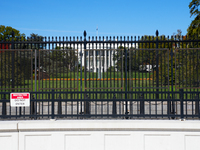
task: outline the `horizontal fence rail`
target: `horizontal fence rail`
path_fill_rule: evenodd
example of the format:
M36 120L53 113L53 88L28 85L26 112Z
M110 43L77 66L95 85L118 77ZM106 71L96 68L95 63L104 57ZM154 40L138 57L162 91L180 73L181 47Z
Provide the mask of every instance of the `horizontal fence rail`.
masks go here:
M200 52L198 36L191 37L183 36L159 36L157 31L156 36L130 37L87 37L84 31L84 37L77 38L73 37L34 37L30 38L22 37L14 37L6 39L0 39L0 119L76 119L180 119L200 119L199 108L200 80ZM10 93L16 92L29 92L31 95L29 107L10 107Z
M96 119L112 119L110 118L119 119L154 119L159 118L166 119L170 119L178 118L182 119L187 118L200 119L199 100L199 92L186 92L182 90L178 92L159 92L159 94L162 94L162 97L166 96L167 98L162 98L158 99L152 98L157 94L154 92L106 92L106 94L110 97L107 99L101 98L100 95L105 94L105 92L92 92L88 92L85 98L81 99L86 93L84 92L56 92L54 89L50 92L30 92L31 96L31 103L30 107L12 107L9 105L10 97L10 92L2 92L3 96L0 107L1 109L0 115L2 119L57 119L61 118L72 119ZM91 99L91 95L95 93L99 95L100 97L96 99ZM126 94L138 97L135 99L129 98L125 99ZM171 95L177 95L177 99L172 100ZM69 99L67 97L68 94L73 95L73 98ZM192 94L192 99L190 98ZM128 112L126 109L127 106Z

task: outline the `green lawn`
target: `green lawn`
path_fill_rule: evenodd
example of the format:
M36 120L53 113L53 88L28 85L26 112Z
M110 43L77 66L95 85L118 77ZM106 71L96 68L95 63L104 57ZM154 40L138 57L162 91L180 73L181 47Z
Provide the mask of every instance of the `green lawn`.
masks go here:
M77 72L68 72L66 73L58 73L50 76L50 78L78 78L76 77L81 78L81 72L78 72L78 75ZM103 72L105 73L101 73L101 77L104 78L121 78L121 77L125 78L125 72L121 73L123 72ZM149 78L152 74L153 73L143 72L145 73L141 72L137 72L139 71L135 72L134 71L131 73L127 72L127 76L133 78ZM99 73L91 72L86 72L87 78L100 78L100 74ZM84 70L82 73L82 78L86 77L85 76Z
M98 74L97 73L87 72L87 79L93 79L88 81L80 80L75 80L73 79L77 79L77 73L71 72L67 75L68 74L57 74L57 78L55 77L50 80L37 80L36 84L34 79L32 82L31 80L25 80L25 84L22 86L15 86L15 92L22 92L35 91L35 86L37 83L36 90L39 91L50 91L55 88L55 91L63 91L67 92L74 91L100 91L104 92L115 91L125 91L125 80L120 79L122 75L118 72L107 72L103 74L102 73L102 78L107 80L102 81L97 79L98 78ZM156 84L151 80L147 80L151 75L152 73L131 72L133 73L128 73L128 79L131 75L130 79L132 79L127 81L127 91L131 91L136 92L141 91L145 92L146 91L156 91L156 88L155 90ZM97 93L99 94L90 94L90 98L92 99L107 98L112 98L114 94L101 94ZM81 97L81 96L80 92L79 94L61 94L61 97L70 99L79 98ZM167 85L163 86L160 85L160 87L159 91L172 91L172 87ZM1 91L5 91L10 92L9 88L11 88L11 84L10 86L1 86ZM139 94L128 94L128 98L134 99L139 97ZM155 98L155 94L145 94L145 99L151 98ZM166 98L168 94L159 94L159 98ZM120 98L125 96L122 94L116 94L116 98ZM198 90L192 89L186 89L183 91L196 91ZM43 98L47 98L48 96L44 94ZM80 79L80 71L78 74L78 78ZM82 77L84 80L84 73L83 71ZM175 86L173 86L174 92L175 90ZM186 96L190 97L190 93ZM83 96L84 98L84 94L82 94L82 98ZM57 94L56 97L60 97ZM123 74L123 79L124 77L124 72ZM8 88L7 90L4 88ZM179 94L175 94L178 95L179 98ZM114 78L115 80L111 79ZM82 83L82 88L81 86Z
M67 93L68 92L72 91L81 91L81 81L59 80L42 80L38 81L37 79L37 91L50 91L55 88L55 91L63 91ZM116 91L125 91L125 81L121 80L116 81L118 80L102 81L97 80L93 81L86 81L86 87L85 85L85 81L82 81L82 91L99 91L103 92ZM155 86L155 82L153 86L153 81L147 80L134 80L132 81L128 81L127 91L131 91L136 92L140 91L145 92L152 91L156 91ZM113 98L113 94L104 93L104 94L96 93L98 94L90 94L90 99L97 99L101 98L105 99L108 98ZM61 98L73 99L76 98L81 98L81 94L71 94L61 94ZM31 81L26 80L26 83L30 83L23 86L17 86L14 88L30 88L32 87L32 91L35 91L35 81L33 81L33 85L31 86ZM139 93L137 94L127 94L128 98L135 99L139 98ZM147 99L151 98L151 99L155 98L155 94L145 94L145 99ZM171 91L171 86L168 90L167 88L169 87L163 85L163 89L159 89L159 91ZM159 98L163 99L167 98L167 94L159 94ZM116 94L117 99L118 98L124 98L124 94ZM31 91L31 89L30 90L26 89L28 90L19 89L14 92ZM41 97L46 98L48 98L48 94L44 94L43 97L41 93ZM55 98L59 97L58 93L56 96L55 94ZM84 98L84 94L82 94L82 98ZM175 85L174 87L173 86L175 92ZM9 90L3 90L6 91L11 91Z

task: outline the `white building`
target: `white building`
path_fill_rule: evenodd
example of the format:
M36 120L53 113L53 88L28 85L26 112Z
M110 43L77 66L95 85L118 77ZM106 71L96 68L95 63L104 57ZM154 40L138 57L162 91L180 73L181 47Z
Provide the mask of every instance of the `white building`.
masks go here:
M136 48L138 47L137 45L129 43L124 44L118 43L113 43L109 42L111 43L88 43L86 46L86 50L84 49L84 45L82 44L64 44L64 47L70 47L74 50L77 50L78 54L78 61L80 65L82 61L82 66L85 66L85 62L87 65L87 71L96 72L105 72L111 67L115 65L115 63L113 59L114 54L117 54L117 51L121 51L125 48L119 49L119 47ZM63 44L59 44L56 46L60 47L63 47ZM86 62L85 60L86 57Z

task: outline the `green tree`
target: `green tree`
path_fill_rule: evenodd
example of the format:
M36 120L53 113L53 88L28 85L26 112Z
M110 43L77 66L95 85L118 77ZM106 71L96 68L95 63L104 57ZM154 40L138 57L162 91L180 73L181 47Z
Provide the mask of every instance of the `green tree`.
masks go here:
M113 61L117 62L115 64L115 65L118 70L125 70L125 49L127 50L127 60L126 58L127 64L127 71L131 70L132 71L134 70L139 71L146 70L146 65L153 65L153 63L155 67L156 59L156 37L144 35L139 41L138 48L131 48L133 47L128 48L124 48L123 46L118 47L118 51L117 49L114 53ZM167 43L159 42L158 46L159 54L160 59L163 56L161 56L164 51L166 52L168 50L161 50L161 48L170 48L172 47L172 43L166 42ZM163 41L168 39L164 36L160 36L159 38L158 36L158 40L162 40Z
M160 50L159 53L159 84L163 86L164 85L172 84L172 80L174 85L175 84L175 80L176 70L177 72L179 68L176 65L175 60L175 56L174 54L176 53L173 53L173 57L172 58L170 54L168 53L170 52L165 51L161 52ZM156 82L156 71L155 69L151 77L155 80L153 81Z
M180 63L181 61L180 65L183 71L181 73L182 81L180 81L180 84L183 86L190 86L194 87L196 86L200 86L200 76L199 78L200 66L199 62L200 56L200 50L198 49L189 49L185 51L179 51ZM194 17L194 18L191 23L187 30L188 39L193 39L191 40L199 39L200 37L200 12L199 8L200 4L200 0L192 0L189 5L190 13L190 17ZM200 44L199 42L191 42L186 45L186 48L199 48Z
M189 5L190 13L190 17L192 17L193 15L194 19L191 23L188 29L187 29L189 37L190 36L192 36L198 34L200 30L200 12L198 8L199 8L200 4L200 0L192 0Z
M44 41L44 37L40 35L33 33L31 34L30 34L29 38L28 36L26 40L32 44L28 44L28 47L25 48L32 49L43 49L47 46L42 43Z
M152 67L151 72L152 70L152 74L151 77L155 83L157 81L156 76L156 67L158 67L159 83L160 85L164 85L168 84L168 80L171 83L172 79L174 82L175 78L175 76L173 76L173 79L171 77L172 72L171 71L171 65L173 66L173 69L175 67L175 63L173 60L173 64L171 64L171 60L170 52L169 50L173 47L173 43L166 41L168 40L170 40L169 37L165 37L164 35L157 37L152 36L148 36L144 35L140 40L140 44L138 45L138 49L136 49L135 55L133 59L135 59L138 63L140 66L139 70L142 71L146 70L146 67L149 65L153 66ZM156 41L158 37L158 47L157 49L156 47ZM156 63L158 57L158 66L156 66ZM159 42L160 41L165 41L167 42L163 42ZM174 71L173 74L174 75Z
M20 31L9 26L0 25L0 41L11 41L12 39L12 35L14 31L14 39L15 41L19 39L20 38L24 38L25 36L25 34L21 34Z
M29 75L27 75L28 71L30 74L30 72L28 69L25 74L24 70L24 66L25 67L29 64L25 61L29 61L25 58L21 56L25 53L23 52L17 52L13 51L13 52L4 50L6 51L1 51L0 56L0 75L1 85L9 85L14 82L14 85L20 85L24 84L24 78L28 78ZM4 47L4 49L10 49L11 47L11 43L6 45L2 42L9 41L12 41L13 37L15 42L16 41L20 39L20 40L25 37L25 34L21 34L20 31L9 26L0 25L0 43L1 41L0 49ZM12 72L14 75L14 80L12 77ZM14 67L12 64L14 60ZM15 47L17 47L16 44Z
M186 87L199 87L200 85L200 75L199 77L200 69L200 61L199 63L200 57L200 50L198 49L191 49L183 50L179 49L181 50L177 50L176 55L176 64L177 68L176 75L176 83L181 86Z
M64 49L61 47L57 47L55 48L60 50L59 51L55 50L57 51L52 51L52 55L51 59L54 60L63 61L66 67L70 70L74 70L76 65L77 65L78 59L78 54L76 50L74 49L71 48L73 47L65 47Z
M29 60L25 59L19 59L18 54L19 53L12 51L14 52L9 51L5 51L1 53L0 54L0 67L1 65L0 73L0 77L1 83L2 85L6 85L10 86L13 81L15 86L19 86L24 84L25 78L29 78L28 77L27 73L29 72L30 73L30 69L29 70L27 69L25 73L24 69L25 71L24 67L27 67L28 63L26 62ZM12 74L14 75L14 79L12 78ZM14 66L12 65L13 63L12 61L14 61ZM14 59L11 58L14 56ZM30 66L28 67L30 68ZM29 75L30 78L30 74Z
M64 49L61 47L56 47L55 49L46 51L42 51L41 53L41 57L43 58L41 61L41 65L44 70L51 76L54 76L55 78L56 73L66 73L70 71L74 71L74 70L78 69L78 56L76 52L77 51L71 48L67 47L64 48Z

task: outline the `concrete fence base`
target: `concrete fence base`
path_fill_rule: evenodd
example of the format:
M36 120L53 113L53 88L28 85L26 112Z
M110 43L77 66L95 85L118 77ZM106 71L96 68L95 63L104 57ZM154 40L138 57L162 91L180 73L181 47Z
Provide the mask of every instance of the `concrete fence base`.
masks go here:
M168 120L44 120L31 121L0 121L0 149L3 150L200 150L200 121L190 121Z

